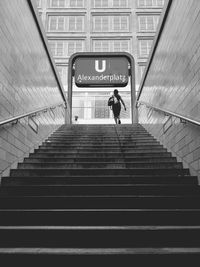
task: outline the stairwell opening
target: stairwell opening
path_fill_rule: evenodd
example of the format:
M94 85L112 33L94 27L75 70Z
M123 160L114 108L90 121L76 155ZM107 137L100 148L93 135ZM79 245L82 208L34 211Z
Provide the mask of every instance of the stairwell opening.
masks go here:
M89 53L84 52L80 53L76 53L71 56L69 60L68 77L68 95L70 114L70 124L113 124L114 122L112 111L110 109L107 104L108 99L113 93L113 89L118 89L127 107L126 111L122 109L121 112L121 117L124 123L129 124L137 122L137 111L135 105L136 101L135 84L135 67L134 58L129 54L124 52L116 53ZM96 69L91 71L91 80L88 82L84 82L87 76L79 75L79 82L82 78L82 84L77 84L76 74L78 71L77 63L80 59L95 61L94 68L96 68L95 64L98 63L98 68L100 79L94 82L94 78L97 72ZM108 70L109 63L106 61L113 59L119 60L121 58L125 59L128 62L127 67L127 82L123 84L122 82L117 81L118 76L111 76L111 72L116 70ZM116 78L116 82L109 82L105 85L104 78L108 78L109 74L112 79ZM85 67L86 73L90 73L90 68L88 63ZM124 72L123 61L122 63L122 68ZM104 61L105 65L102 65Z

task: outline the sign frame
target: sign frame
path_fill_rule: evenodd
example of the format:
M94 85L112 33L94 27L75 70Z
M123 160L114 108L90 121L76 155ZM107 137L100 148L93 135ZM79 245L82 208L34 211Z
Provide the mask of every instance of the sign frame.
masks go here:
M74 69L75 62L77 58L103 58L116 57L114 58L124 57L128 60L129 64L128 76L129 75L130 76L131 94L131 105L132 111L131 109L132 120L132 124L138 122L138 114L136 104L136 100L135 79L135 63L134 59L132 55L126 52L79 52L71 55L69 59L68 72L68 95L69 107L70 123L72 123L72 96L73 82L73 78L75 75L75 67Z

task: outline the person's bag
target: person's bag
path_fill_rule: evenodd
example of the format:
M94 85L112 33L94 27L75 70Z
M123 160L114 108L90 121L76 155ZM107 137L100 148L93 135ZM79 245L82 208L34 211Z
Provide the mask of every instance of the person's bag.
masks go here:
M113 97L110 97L108 101L108 106L112 106L114 103L114 101Z

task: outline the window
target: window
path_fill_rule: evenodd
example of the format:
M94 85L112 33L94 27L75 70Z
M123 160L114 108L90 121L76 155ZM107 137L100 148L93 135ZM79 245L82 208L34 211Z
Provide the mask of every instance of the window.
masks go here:
M92 0L91 6L94 8L114 8L112 7L117 8L124 8L128 7L128 0Z
M153 42L153 40L139 40L139 53L140 57L148 57L149 55L150 50Z
M94 16L93 19L93 31L96 32L105 32L109 31L109 17L107 16Z
M164 5L164 0L138 0L138 6L141 7L163 7Z
M156 31L160 16L157 15L153 16L148 15L146 16L140 16L138 17L139 25L139 31Z
M52 31L64 31L65 29L65 24L64 26L65 18L64 16L53 16L49 18L49 30Z
M145 65L139 65L138 68L139 78L141 79L143 75L144 71L146 67Z
M109 109L107 104L107 100L97 99L95 99L95 112L94 117L97 118L109 118L109 112L110 114Z
M36 0L36 5L39 9L41 6L41 0Z
M49 42L52 53L54 57L68 57L72 55L74 53L79 52L83 52L84 50L84 41L82 40L50 40Z
M130 52L129 45L130 41L128 40L114 40L113 43L113 52Z
M50 7L57 8L62 8L73 7L71 8L77 7L81 8L84 7L84 0L50 0Z
M112 29L115 31L127 31L129 27L128 26L128 17L126 16L113 16L112 21Z
M67 85L67 67L65 66L57 66L57 69L63 84L63 86Z
M93 52L110 52L111 50L110 45L110 41L106 40L102 40L104 41L93 41Z
M63 41L51 41L49 42L52 53L54 57L63 57L64 55L64 45Z
M93 16L93 31L96 32L107 32L112 31L116 32L129 31L129 16Z
M107 0L93 0L92 3L92 7L97 8L103 8L108 7L108 5L109 1Z
M49 16L49 31L66 31L83 32L84 30L84 16Z
M72 7L84 7L84 0L70 0L69 6Z
M69 19L69 31L77 31L82 32L83 30L83 17L79 16L70 16Z
M93 52L130 52L130 40L94 40L93 43Z
M119 7L123 8L124 7L128 7L128 0L112 0L112 6L115 7Z
M64 0L51 0L50 3L50 7L60 7L61 8L66 6L66 1Z
M83 52L84 50L83 45L83 41L69 41L68 43L68 47L67 52L68 56L70 56L74 53L79 52Z

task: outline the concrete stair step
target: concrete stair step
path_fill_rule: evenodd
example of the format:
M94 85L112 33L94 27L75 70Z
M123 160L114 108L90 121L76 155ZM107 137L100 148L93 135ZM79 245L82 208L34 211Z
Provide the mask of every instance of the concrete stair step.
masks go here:
M7 263L12 261L16 264L28 266L31 262L41 266L41 261L45 260L44 266L54 263L60 266L59 259L63 258L65 263L73 261L74 266L97 266L97 264L108 266L108 260L112 259L112 265L124 264L132 266L138 259L139 267L144 260L148 260L146 265L153 262L157 263L161 266L168 261L173 267L174 261L171 256L176 256L180 263L191 263L195 256L200 257L200 197L197 177L191 176L188 169L183 169L182 165L139 124L133 125L81 125L63 126L51 136L23 162L19 164L18 169L11 170L9 177L3 177L0 193L0 260Z
M151 135L148 134L144 135L144 133L141 137L141 135L131 135L127 136L121 135L112 136L110 135L106 136L106 135L99 136L95 136L94 140L99 141L110 142L114 142L118 140L126 142L131 141L149 141L147 140L153 141L151 140L158 141ZM91 141L91 137L89 136L83 136L71 135L70 138L63 137L58 135L57 136L53 135L50 135L46 141L53 141L57 142L62 141L69 142L70 140L73 141L78 141L78 140L82 141L86 141L90 142Z
M30 210L30 209L11 210L0 210L0 226L11 226L15 225L24 226L72 226L107 226L142 225L140 226L148 225L157 226L161 225L180 226L198 226L200 223L200 209L137 209L73 209L34 209Z
M171 153L162 150L161 152L157 152L150 150L146 152L147 151L139 152L135 151L123 153L120 151L111 152L109 151L104 152L98 151L98 153L97 153L93 151L89 152L85 152L84 150L80 151L71 151L67 150L67 151L58 152L42 150L35 150L35 153L30 154L28 158L37 158L41 157L52 158L69 157L67 158L76 157L81 157L104 158L125 158L134 157L143 159L145 157L151 157L149 158L158 157L171 157Z
M91 195L92 196L97 195L95 196L116 195L132 195L139 196L143 195L166 196L191 196L200 195L200 187L192 185L191 186L185 185L139 185L138 184L134 185L125 185L123 184L115 185L109 184L111 185L56 185L58 186L52 185L43 185L12 186L1 186L0 191L1 196L57 196L61 195L74 196L84 195L87 196Z
M123 149L119 147L113 148L105 148L107 147L94 149L94 147L89 148L87 147L71 147L61 148L63 147L57 148L47 147L43 147L39 149L34 151L36 153L40 153L40 152L44 153L45 151L48 153L60 153L67 152L72 153L70 152L82 153L82 152L86 153L90 152L97 153L97 154L103 152L101 153L106 153L110 152L115 153L119 152L118 153L122 152L126 154L127 153L145 153L145 152L149 153L153 152L158 153L162 153L167 152L167 149L161 147L157 148L156 147L152 148L151 146L149 147L146 146L142 147L136 147L130 148L128 147Z
M98 168L102 168L109 169L113 168L120 169L126 168L131 169L129 168L135 169L133 168L139 169L137 168L150 169L158 169L156 170L163 169L172 169L170 168L177 169L182 169L182 163L172 162L149 162L151 163L145 162L135 162L137 163L129 162L123 163L117 162L102 162L104 161L98 162L91 162L87 161L89 162L74 162L76 163L71 162L65 163L67 162L61 163L63 162L52 162L32 163L34 162L29 163L23 162L25 163L19 163L18 165L18 169L52 169L52 168L56 169L60 169L77 168L75 169L84 168L93 168L91 169Z
M84 146L93 147L91 146L97 147L101 146L106 147L115 147L122 146L127 147L127 146L131 147L144 146L160 146L160 144L153 141L149 142L150 141L142 142L133 142L135 141L125 142L117 140L113 142L109 142L99 141L98 142L94 141L89 142L87 141L81 141L79 140L70 142L62 141L63 140L55 142L56 141L52 141L44 142L40 145L40 147L44 147L53 146L53 147L60 146L67 147L72 146L74 147L79 146L77 147L81 146L86 147Z
M200 209L200 196L151 196L146 195L138 196L130 195L94 196L87 196L81 195L79 196L13 196L5 197L0 195L0 209Z
M67 142L71 140L72 141L83 141L90 142L91 140L96 141L115 142L119 140L123 142L138 141L145 141L149 140L151 141L153 140L158 141L151 135L147 134L143 134L127 135L128 136L120 135L112 135L114 136L106 135L97 135L99 136L94 135L90 136L91 135L77 135L73 134L71 135L54 135L50 136L45 140L54 141L65 141Z
M12 266L15 264L25 267L29 266L30 262L34 265L42 266L53 265L65 266L65 262L72 262L74 266L80 266L80 262L84 266L92 267L95 266L110 266L111 261L113 266L123 266L125 262L127 267L133 267L133 262L139 266L147 266L150 262L152 266L164 266L173 265L175 261L182 265L189 265L193 262L198 262L200 259L200 249L197 247L169 247L152 248L151 246L143 248L43 248L39 247L29 248L0 248L0 259L8 265L4 266Z
M49 158L51 157L45 158L37 157L26 158L24 159L24 163L71 163L86 162L84 163L90 162L94 162L98 163L99 162L104 162L106 159L106 162L121 163L130 163L134 164L139 163L166 163L164 162L173 163L177 163L176 158L168 157L160 157L162 158L156 157L145 157L141 158L137 157L121 158L116 157L114 158L106 158L100 157L96 158L92 157L81 157L78 155L72 155L75 157L61 157L57 158L55 157Z
M197 185L197 176L181 176L169 175L171 176L164 175L160 176L150 175L119 175L118 176L114 175L105 175L77 176L79 175L73 176L74 175L61 177L59 176L43 176L39 175L37 176L32 176L4 177L2 179L2 185L19 185L17 186L26 185L78 185L94 185L98 184L102 185L103 184L125 184L129 185L140 184L155 184L160 185L164 184L173 185Z
M54 136L50 137L45 141L52 142L65 142L67 143L80 141L85 142L94 142L95 139L96 142L115 143L116 141L120 141L125 143L128 142L145 142L152 141L159 142L152 136L147 136L143 137L139 136L123 137L124 136L116 137L109 137L104 136L100 137L95 137L93 141L92 139L91 141L91 137L87 137L83 136L84 137L78 137L74 135L73 137L69 138L56 137Z
M68 226L37 226L4 226L6 227L0 226L0 247L22 247L37 247L62 248L60 247L69 248L112 248L110 247L118 248L149 247L149 245L156 248L163 247L200 247L200 226L121 226Z
M159 176L166 175L170 176L181 175L181 176L185 175L189 175L189 170L180 168L176 169L166 168L160 168L155 166L155 168L101 168L67 168L69 169L63 168L64 169L58 168L51 168L47 169L43 168L33 169L15 169L11 170L10 175L11 176L19 177L24 176L38 176L36 175L43 176L59 176L63 177L71 175L93 176L96 175L130 175L154 175Z
M65 148L73 147L74 148L93 148L94 150L103 148L107 148L111 149L120 148L123 146L123 149L130 148L135 148L139 147L141 148L145 147L150 148L162 148L163 146L157 143L152 142L148 142L147 144L140 142L142 143L137 142L139 143L123 144L118 143L120 142L113 144L109 144L101 143L97 144L96 142L92 143L88 143L82 142L84 143L78 142L73 144L72 142L71 144L57 143L57 144L49 142L38 147L41 148L59 148L59 147L64 149Z

